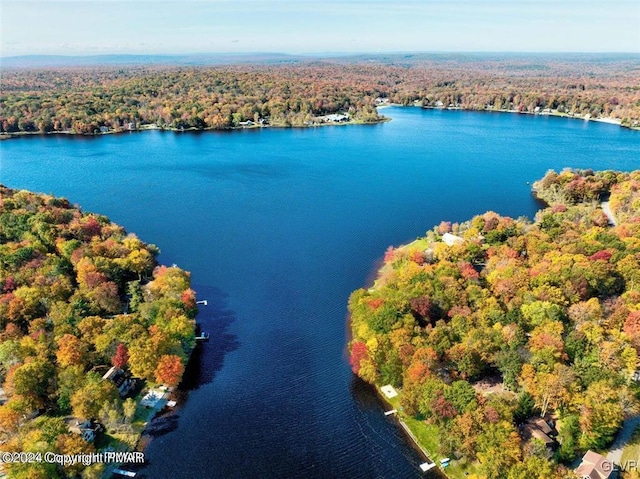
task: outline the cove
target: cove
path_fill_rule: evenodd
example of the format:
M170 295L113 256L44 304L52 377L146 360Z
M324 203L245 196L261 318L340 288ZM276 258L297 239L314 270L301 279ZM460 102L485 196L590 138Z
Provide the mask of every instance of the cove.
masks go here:
M159 261L189 270L199 298L209 300L197 319L212 337L202 352L193 391L178 409L170 431L153 439L145 452L150 463L141 471L146 477L277 478L407 478L424 476L417 467L421 460L370 388L353 378L346 360L346 301L351 291L364 285L387 246L409 242L443 220L461 222L489 209L508 216L533 216L538 208L529 186L549 169L580 168L631 170L640 168L640 134L617 126L562 118L391 107L380 111L394 120L376 125L294 129L271 129L181 134L155 131L92 138L36 137L1 142L0 182L8 186L64 196L85 209L103 214L162 249Z

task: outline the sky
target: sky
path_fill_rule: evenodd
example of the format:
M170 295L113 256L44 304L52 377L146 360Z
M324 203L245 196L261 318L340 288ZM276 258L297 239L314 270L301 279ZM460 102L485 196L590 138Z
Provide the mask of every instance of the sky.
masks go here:
M227 53L262 52L300 54L406 52L482 52L640 52L640 0L285 0L190 0L174 1L140 0L0 0L0 56L54 54L58 55Z

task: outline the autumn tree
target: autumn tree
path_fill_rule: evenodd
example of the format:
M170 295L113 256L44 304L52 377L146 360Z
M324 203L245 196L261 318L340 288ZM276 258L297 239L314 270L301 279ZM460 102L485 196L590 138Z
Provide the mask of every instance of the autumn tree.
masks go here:
M184 366L180 357L175 355L162 355L160 358L155 371L155 378L157 382L165 384L169 386L175 386L179 383L184 371Z

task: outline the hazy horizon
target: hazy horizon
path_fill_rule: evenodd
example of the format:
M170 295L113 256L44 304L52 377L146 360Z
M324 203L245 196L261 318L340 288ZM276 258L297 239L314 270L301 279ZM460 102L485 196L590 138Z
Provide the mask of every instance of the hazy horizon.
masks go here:
M4 0L0 3L2 28L0 56L49 55L81 56L115 54L160 55L245 54L268 52L297 55L345 55L416 52L451 53L485 52L520 53L640 53L640 3L628 0L613 0L605 3L594 0L430 0L405 0L392 4L382 0L313 0L302 2L292 0L204 1L200 0L172 1L142 0L105 2L98 0Z

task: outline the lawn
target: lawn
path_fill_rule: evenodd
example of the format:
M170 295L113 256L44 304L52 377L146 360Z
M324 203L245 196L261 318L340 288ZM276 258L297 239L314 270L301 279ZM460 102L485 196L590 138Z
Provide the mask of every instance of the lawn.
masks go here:
M624 448L621 459L621 464L634 464L634 460L636 464L640 461L640 427L637 427L634 432L626 447ZM629 475L629 473L623 473L623 477L629 477ZM630 476L631 477L638 477L636 476Z
M438 444L440 432L439 428L435 425L426 423L426 422L407 415L403 412L400 404L402 392L398 391L398 396L390 399L382 396L386 402L390 404L391 409L398 409L397 418L405 423L417 440L422 449L426 452L429 458L439 464L439 460L445 457L438 453ZM478 473L478 464L469 462L464 458L457 460L452 460L449 467L441 469L449 479L468 479L470 475Z

